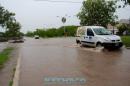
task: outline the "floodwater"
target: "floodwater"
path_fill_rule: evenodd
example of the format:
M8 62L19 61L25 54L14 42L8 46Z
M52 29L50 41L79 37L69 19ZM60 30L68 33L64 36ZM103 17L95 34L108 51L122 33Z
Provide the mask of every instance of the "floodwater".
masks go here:
M40 39L26 38L26 40L24 44L23 42L20 52L21 60L20 75L19 86L130 86L130 50L124 49L112 51L106 51L108 50L97 52L95 52L95 49L90 49L90 51L86 48L82 48L75 44L75 38L71 37L73 38L58 38ZM52 77L52 78L56 77L65 78L79 78L83 79L83 78L87 81L84 83L70 83L72 84L62 83L47 83L43 80L48 77Z
M0 42L0 51L1 53L3 49L5 49L8 43L4 42Z

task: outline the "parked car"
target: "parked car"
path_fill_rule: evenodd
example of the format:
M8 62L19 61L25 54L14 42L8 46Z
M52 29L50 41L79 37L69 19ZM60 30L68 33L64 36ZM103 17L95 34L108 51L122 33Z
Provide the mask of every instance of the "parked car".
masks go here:
M116 35L114 35L109 31L105 28L101 26L81 26L83 27L79 27L77 30L76 37L77 35L76 39L76 43L80 43L81 45L85 45L95 47L103 46L105 48L121 48L123 45L122 41L120 37Z
M40 37L37 35L34 36L35 39L39 39Z
M9 40L8 41L8 42L13 43L23 43L24 41L23 37L14 37Z

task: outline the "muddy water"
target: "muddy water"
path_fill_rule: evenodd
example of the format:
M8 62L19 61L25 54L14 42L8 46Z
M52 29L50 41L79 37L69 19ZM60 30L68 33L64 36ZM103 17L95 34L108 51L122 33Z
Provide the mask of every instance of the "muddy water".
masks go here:
M4 49L5 49L8 43L6 42L0 42L0 52Z
M123 49L116 51L106 51L96 52L93 50L87 50L76 45L75 44L75 38L60 38L40 39L36 40L31 38L27 38L25 43L23 45L22 43L21 52L21 60L20 79L19 86L130 86L130 50ZM73 83L73 84L60 83L54 84L45 84L44 79L47 77L58 77L62 78L75 77L85 78L86 79L86 83L82 84L78 83L78 84Z

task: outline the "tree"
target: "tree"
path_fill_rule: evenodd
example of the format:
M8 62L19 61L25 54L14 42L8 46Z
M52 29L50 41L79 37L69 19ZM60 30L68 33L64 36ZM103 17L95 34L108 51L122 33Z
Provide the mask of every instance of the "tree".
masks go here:
M107 24L113 22L114 22L117 17L118 16L114 15L115 12L117 7L116 5L116 1L112 1L100 0L85 0L87 1L83 1L83 5L81 10L78 14L77 16L80 20L80 24L83 25L98 25L105 26L105 28Z
M8 10L4 9L5 8L0 5L0 26L4 27L5 29L6 27L6 33L5 33L7 37L16 37L20 36L21 32L20 34L20 30L21 26L20 23L17 22L14 16L15 16L15 13L9 12Z
M124 24L118 24L116 25L118 30L119 30L119 35L123 35L124 32L128 30L129 30L128 25L123 23Z
M15 13L9 12L8 10L4 9L5 8L0 5L0 26L4 27L6 24L6 22L15 20L14 15L15 17Z
M120 0L124 2L124 4L129 4L130 6L130 0Z
M20 23L19 23L15 21L13 22L14 21L10 21L6 22L6 27L7 31L6 29L6 35L9 37L19 37L20 35L20 30L21 26Z
M34 36L34 32L28 31L25 35L29 37L33 37Z
M119 4L119 6L117 7L122 8L123 8L127 6L128 5L130 5L130 0L116 0L120 2L120 1L124 3L123 4Z

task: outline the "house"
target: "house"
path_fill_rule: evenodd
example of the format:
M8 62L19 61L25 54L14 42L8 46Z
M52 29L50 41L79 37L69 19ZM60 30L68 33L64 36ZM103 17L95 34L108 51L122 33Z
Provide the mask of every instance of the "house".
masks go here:
M111 26L113 25L109 24L107 25L107 29L113 33L113 34L117 34L119 30L118 30L116 26Z
M107 25L108 30L112 32L113 34L117 34L119 30L118 30L116 26L113 26L110 24ZM130 26L130 19L121 19L117 22L120 24L126 24Z

